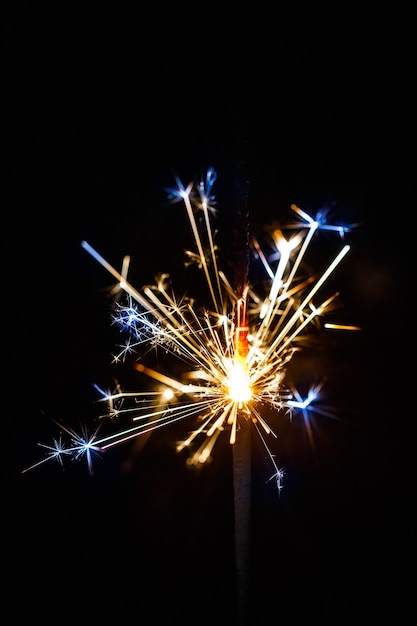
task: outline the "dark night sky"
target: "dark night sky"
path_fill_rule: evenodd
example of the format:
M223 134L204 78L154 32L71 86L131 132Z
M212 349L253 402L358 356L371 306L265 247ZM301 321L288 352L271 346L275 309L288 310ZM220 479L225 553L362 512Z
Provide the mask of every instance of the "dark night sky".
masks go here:
M4 566L16 615L55 621L56 610L80 620L80 605L90 620L115 615L116 622L168 623L168 616L185 624L235 621L232 453L228 444L220 444L212 464L199 473L189 471L171 447L177 428L154 434L138 454L134 446L119 447L98 463L93 477L79 464L63 471L54 462L22 475L20 471L41 457L38 441L50 442L57 433L53 420L77 422L91 415L93 382L109 384L112 340L103 290L112 280L80 247L84 238L117 266L126 253L132 256L131 280L138 288L160 271L180 272L185 229L166 202L166 191L177 174L187 183L213 165L218 174L218 205L229 200L237 167L245 166L249 183L249 220L256 232L275 217L285 220L293 202L310 212L331 204L347 222L361 223L351 240L352 253L339 276L348 319L364 331L331 347L320 363L329 370L329 402L340 405L341 421L318 421L316 462L299 425L283 423L279 439L280 461L286 470L285 487L279 499L268 481L269 466L253 442L250 592L247 601L248 624L353 624L360 616L375 621L388 614L399 623L409 597L406 582L411 561L412 493L409 447L412 413L407 405L406 364L403 347L409 343L411 312L403 313L410 289L406 266L413 244L411 211L416 199L412 152L415 138L410 74L411 39L394 23L388 37L384 28L325 26L313 31L264 18L258 28L249 15L236 29L215 16L190 28L175 14L162 20L119 9L94 11L90 3L55 7L55 3L5 2L1 10L2 153L3 290L6 384L3 412L7 427L5 475L4 544L11 553ZM314 375L317 364L306 361L306 371Z

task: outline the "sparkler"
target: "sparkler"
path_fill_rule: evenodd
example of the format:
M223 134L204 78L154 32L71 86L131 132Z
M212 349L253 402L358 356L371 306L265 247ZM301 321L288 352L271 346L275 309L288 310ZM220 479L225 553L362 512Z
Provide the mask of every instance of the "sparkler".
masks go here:
M94 457L114 447L177 422L190 424L184 439L177 444L177 451L189 450L188 463L195 466L211 460L216 440L226 432L233 446L244 426L253 427L264 447L272 469L270 479L275 482L278 492L282 489L284 471L277 462L269 440L277 437L273 424L263 416L266 408L271 416L301 414L309 429L309 411L320 411L316 404L321 383L311 389L304 399L297 389L285 383L286 369L294 354L303 349L303 341L321 325L321 320L334 310L338 293L318 299L323 286L349 252L350 246L344 242L345 236L354 226L329 225L324 211L312 217L296 205L291 206L295 219L285 226L275 226L271 229L272 253L268 255L254 236L249 241L250 260L263 275L261 280L253 280L250 273L241 272L238 284L233 286L219 263L214 225L216 200L212 190L217 176L213 169L209 169L204 179L186 186L178 179L168 195L174 203L181 202L185 208L195 247L186 251L186 266L197 265L202 272L207 293L201 304L188 295L177 296L168 274L161 274L153 285L146 285L138 291L128 280L130 257L125 256L120 272L85 240L81 247L117 281L112 291L114 297L113 320L128 337L112 357L115 364L134 358L134 368L153 382L154 388L137 391L124 391L119 385L110 392L95 385L99 401L107 407L100 416L99 425L90 434L85 429L79 434L69 428L61 427L64 432L50 445L38 444L48 451L45 457L23 471L28 471L50 460L64 464L68 458L85 459L92 474ZM320 275L308 274L304 263L308 250L321 229L336 233L343 245ZM152 367L147 358L151 349L171 355L174 366L166 370ZM330 329L357 330L355 326L341 325L329 320L323 327ZM116 424L124 424L117 430L112 430Z

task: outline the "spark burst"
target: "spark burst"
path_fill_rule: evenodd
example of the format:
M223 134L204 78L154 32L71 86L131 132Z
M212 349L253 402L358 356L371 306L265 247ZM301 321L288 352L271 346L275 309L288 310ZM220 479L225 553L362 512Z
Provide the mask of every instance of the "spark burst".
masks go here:
M312 217L295 205L291 206L296 221L282 227L275 225L270 233L274 254L267 255L255 237L250 242L251 259L264 273L263 279L251 283L249 271L247 284L238 293L219 264L213 221L216 217L214 189L216 171L209 169L204 180L185 186L176 178L176 188L170 189L170 200L184 204L196 249L186 251L185 266L196 265L203 274L209 304L198 305L190 296L177 297L168 274L161 274L154 285L137 290L127 281L130 257L125 256L120 272L111 265L86 241L81 242L83 249L105 268L117 281L111 292L114 297L113 322L126 332L127 340L112 357L115 364L134 358L134 368L153 381L154 389L134 392L123 391L119 385L112 392L94 386L106 410L100 416L100 424L91 435L83 428L81 436L71 429L63 427L70 440L66 445L61 436L50 446L38 444L49 451L46 457L27 468L25 472L53 458L63 465L64 458L85 458L91 473L93 456L140 436L176 422L192 423L193 428L177 446L178 451L190 449L188 464L199 465L211 459L212 451L218 437L226 433L231 445L235 444L243 420L250 422L263 444L273 472L269 480L274 480L279 492L282 488L283 470L277 463L268 439L278 437L264 415L267 408L269 415L283 414L291 418L296 411L303 417L310 439L309 412L327 413L315 405L323 382L311 387L304 399L297 389L285 383L286 369L296 351L301 350L310 330L321 326L321 319L334 308L337 293L316 304L321 288L348 253L351 247L345 243L319 276L306 274L304 260L314 238L320 230L334 231L342 242L353 226L328 225L324 210ZM146 359L150 349L161 350L172 356L174 365L168 372L150 367ZM102 423L125 424L125 418L129 423L116 431L103 435ZM357 327L328 322L322 326L330 329L357 330Z

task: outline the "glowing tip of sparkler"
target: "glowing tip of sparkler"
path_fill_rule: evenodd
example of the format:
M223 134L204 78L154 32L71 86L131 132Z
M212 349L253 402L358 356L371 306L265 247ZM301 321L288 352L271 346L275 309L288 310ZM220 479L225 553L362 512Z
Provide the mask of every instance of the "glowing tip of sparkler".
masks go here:
M228 394L231 400L240 404L250 401L252 397L252 391L250 383L250 379L246 369L245 364L241 363L239 359L235 359L232 369L227 382L228 390Z

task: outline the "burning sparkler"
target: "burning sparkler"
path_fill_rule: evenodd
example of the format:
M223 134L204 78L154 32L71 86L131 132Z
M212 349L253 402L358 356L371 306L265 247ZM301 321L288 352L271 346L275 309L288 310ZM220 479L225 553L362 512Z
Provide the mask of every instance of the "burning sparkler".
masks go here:
M252 259L265 275L263 281L251 281L250 272L247 281L236 290L220 267L212 222L215 217L213 188L216 178L215 170L209 169L204 180L184 186L177 178L175 188L170 190L170 200L184 204L196 249L186 251L187 265L196 264L204 275L208 301L199 306L189 296L177 297L168 274L161 275L155 284L137 290L128 281L129 257L125 257L120 272L111 265L86 241L82 241L82 248L115 278L113 320L126 334L127 338L112 359L117 364L134 355L136 370L158 384L151 390L124 392L119 386L110 392L95 386L101 402L107 406L98 426L91 435L84 431L80 435L68 428L63 429L70 438L66 444L60 435L51 447L41 444L49 453L24 472L53 459L62 464L67 457L85 458L91 472L93 456L128 441L176 422L193 422L194 427L177 446L178 451L191 450L187 463L198 465L210 460L217 438L227 431L230 443L235 444L243 424L250 423L258 434L272 466L272 475L279 492L282 488L283 470L277 463L267 439L277 437L272 426L264 416L264 407L273 415L300 412L308 425L307 411L313 410L321 385L313 386L305 399L285 382L286 368L295 353L302 348L302 341L309 329L315 329L324 315L331 311L338 293L315 302L324 284L349 252L350 246L345 243L320 276L305 274L304 260L313 239L320 230L334 231L342 240L353 226L328 225L324 211L314 217L292 204L295 221L285 226L274 226L271 231L274 253L268 257L255 237L249 242ZM168 371L152 368L146 358L150 348L168 353L174 360L176 366ZM125 417L129 420L126 426L115 432L103 433L102 423L120 424ZM358 327L328 323L323 326L334 329L352 330Z

